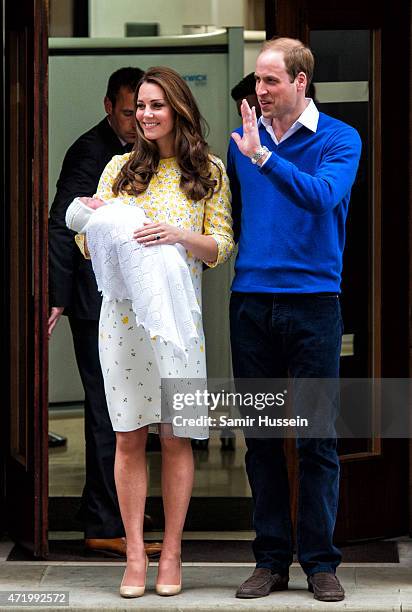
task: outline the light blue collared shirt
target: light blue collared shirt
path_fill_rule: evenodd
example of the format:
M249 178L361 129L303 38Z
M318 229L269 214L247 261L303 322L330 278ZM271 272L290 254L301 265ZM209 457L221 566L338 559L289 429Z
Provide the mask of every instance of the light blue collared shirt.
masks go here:
M319 111L311 98L305 98L305 100L309 100L309 103L305 109L298 118L292 125L283 135L279 141L278 140L274 132L272 125L272 120L269 118L260 117L258 121L258 126L263 125L273 141L278 145L300 129L303 125L316 134L319 117ZM261 165L261 167L265 164L271 155L271 152Z
M269 118L260 117L258 121L258 127L261 123L265 128L277 146L284 141L297 131L303 126L304 126L316 134L319 117L319 112L312 99L310 98L304 98L310 102L298 118L292 125L283 135L279 141L275 135L272 125L272 120Z

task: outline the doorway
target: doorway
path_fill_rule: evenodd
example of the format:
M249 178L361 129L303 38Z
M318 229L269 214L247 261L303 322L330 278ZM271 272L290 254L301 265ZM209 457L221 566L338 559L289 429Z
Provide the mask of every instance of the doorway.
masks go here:
M2 411L4 513L10 534L40 557L47 554L47 342L45 323L47 319L47 183L47 0L26 0L14 6L1 0L3 42L6 52L2 75L3 111L2 133L4 178L3 185L2 229L4 256L2 270L3 290L3 342L10 366L4 371L7 410ZM368 155L364 160L363 184L358 185L359 208L353 212L348 231L349 245L358 243L362 254L360 263L355 252L347 251L347 267L356 273L344 280L347 318L348 354L342 358L342 368L351 375L394 377L409 377L409 213L410 209L409 170L410 125L406 128L410 107L409 91L410 55L409 39L410 13L408 5L399 0L370 12L351 1L342 6L336 2L294 0L286 2L274 2L266 0L267 35L278 33L296 36L313 45L321 55L331 47L330 36L354 36L368 57L367 65L368 77L352 75L349 82L368 81L368 99L325 101L346 117L351 104L360 105L352 113L366 137ZM339 541L394 535L407 532L409 525L408 485L409 440L361 440L342 449L342 484L337 536ZM213 499L198 498L191 513L209 525L204 504L239 528L250 522L250 497ZM332 76L319 74L318 85L331 83ZM296 478L295 463L291 460L291 473ZM396 86L396 105L394 110L394 82ZM351 309L359 301L360 309ZM358 264L362 274L356 276Z

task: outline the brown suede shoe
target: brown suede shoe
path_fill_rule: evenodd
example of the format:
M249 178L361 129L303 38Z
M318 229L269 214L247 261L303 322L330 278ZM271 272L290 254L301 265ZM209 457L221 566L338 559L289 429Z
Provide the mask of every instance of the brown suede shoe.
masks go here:
M91 553L98 553L109 556L124 557L126 556L126 542L125 538L86 538L84 543L86 552Z
M314 598L317 600L327 602L342 601L345 597L345 592L338 579L334 573L319 572L312 575L307 578L309 591L314 593Z
M236 593L236 598L257 598L267 596L273 591L287 590L288 586L289 576L285 575L283 576L277 573L273 573L269 568L255 568L253 574L242 584L241 584Z
M94 553L102 554L106 556L126 557L126 538L85 538L85 546L86 552L96 554ZM149 558L154 559L158 558L162 549L162 544L157 542L145 542L145 551Z
M145 542L145 551L150 560L155 560L159 558L162 550L162 543L160 542Z

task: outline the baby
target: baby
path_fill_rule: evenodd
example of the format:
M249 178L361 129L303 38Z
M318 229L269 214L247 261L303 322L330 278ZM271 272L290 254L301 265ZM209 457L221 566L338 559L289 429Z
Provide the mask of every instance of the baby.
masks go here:
M100 207L106 205L106 202L100 198L96 197L88 197L84 196L77 199L81 200L80 201L90 208L95 210Z
M92 217L94 211L104 206L111 204L118 206L120 204L124 209L125 205L120 198L114 198L106 201L98 197L89 197L84 196L80 197L76 197L66 211L66 225L71 229L75 231L79 234L85 234L87 226ZM136 218L145 222L149 220L145 217L143 209L137 207L133 207L137 212Z
M145 248L133 238L133 232L149 221L142 208L126 204L118 197L106 201L96 197L80 197L73 200L66 212L66 224L71 229L86 236L88 249L96 278L98 289L102 294L104 300L130 300L136 317L136 322L147 330L151 337L158 336L173 343L176 353L185 357L194 340L198 339L197 327L201 313L186 260L186 251L182 245L156 245Z

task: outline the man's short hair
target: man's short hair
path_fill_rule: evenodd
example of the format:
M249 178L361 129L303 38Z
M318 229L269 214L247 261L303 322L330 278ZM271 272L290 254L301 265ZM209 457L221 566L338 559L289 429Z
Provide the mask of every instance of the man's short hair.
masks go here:
M297 39L282 37L276 37L264 42L261 52L270 51L282 51L284 55L285 68L290 77L292 82L300 71L306 74L308 86L313 78L314 64L314 58L310 49Z
M140 68L134 67L124 67L115 71L109 78L107 88L106 96L111 102L113 107L115 106L117 97L121 88L123 87L127 88L131 91L134 92L138 84L144 73Z
M252 72L247 75L236 85L232 88L231 92L231 96L234 101L240 100L250 95L255 94L256 90L256 82L254 72Z

